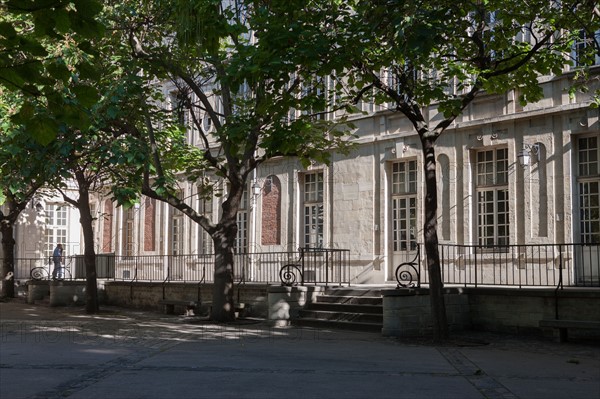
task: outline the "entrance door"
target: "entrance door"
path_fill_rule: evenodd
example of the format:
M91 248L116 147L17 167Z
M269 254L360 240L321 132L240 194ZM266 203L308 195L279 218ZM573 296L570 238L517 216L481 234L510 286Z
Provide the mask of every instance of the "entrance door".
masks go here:
M412 261L416 257L417 247L417 175L416 160L411 161L395 162L392 165L391 178L392 176L391 221L391 262L388 279L394 282L396 269L401 263Z
M577 138L577 166L579 225L580 238L578 242L584 245L576 250L575 282L579 285L597 285L600 281L600 165L600 137L595 135L581 137Z
M583 181L579 183L579 200L581 243L584 245L577 251L575 276L577 285L597 285L600 281L600 182L596 181Z

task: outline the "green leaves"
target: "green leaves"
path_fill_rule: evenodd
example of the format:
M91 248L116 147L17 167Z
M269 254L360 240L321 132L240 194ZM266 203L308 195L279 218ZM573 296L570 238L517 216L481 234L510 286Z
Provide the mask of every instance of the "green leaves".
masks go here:
M98 99L99 99L99 95L97 91L94 87L86 85L75 85L71 90L79 102L83 107L90 108L97 103Z
M104 32L104 27L96 20L102 9L102 4L96 0L57 1L53 0L10 0L3 3L3 11L0 17L0 88L20 93L27 99L25 108L14 116L16 122L22 124L39 143L47 144L53 139L64 122L75 123L77 128L84 129L89 126L88 109L96 103L99 98L94 85L82 80L98 77L96 73L91 72L94 60L88 57L94 53L90 40L97 40ZM65 91L65 87L75 84L71 91ZM91 51L86 56L85 51Z

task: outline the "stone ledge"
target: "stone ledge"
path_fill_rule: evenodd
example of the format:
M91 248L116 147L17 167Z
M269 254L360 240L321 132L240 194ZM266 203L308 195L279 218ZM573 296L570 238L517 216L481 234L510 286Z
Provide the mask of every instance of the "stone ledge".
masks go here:
M277 286L273 285L268 287L267 292L275 294L278 293L306 292L320 292L325 291L325 287L317 286Z
M381 291L383 297L415 296L420 295L426 295L428 296L430 292L430 288L399 288L395 289L385 289ZM444 287L443 291L445 295L459 295L468 293L467 288L461 287Z
M587 298L600 299L600 288L571 287L567 287L557 290L553 287L535 288L488 287L487 287L469 287L465 288L462 288L466 294L491 295L520 297L550 297L554 298L557 295L563 298Z

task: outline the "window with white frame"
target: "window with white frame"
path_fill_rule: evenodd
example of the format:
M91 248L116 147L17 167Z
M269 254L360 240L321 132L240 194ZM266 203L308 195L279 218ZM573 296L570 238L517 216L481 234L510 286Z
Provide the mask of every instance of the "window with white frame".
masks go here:
M176 215L172 217L171 232L171 255L179 255L183 254L183 245L184 241L183 228L184 230L183 221L183 215Z
M591 243L600 243L600 145L598 136L592 136L588 137L582 137L577 140L578 150L578 188L580 220L580 242L588 244Z
M240 203L240 206L237 215L237 227L238 227L235 244L235 249L236 253L246 253L248 250L248 190L244 190Z
M134 220L135 208L123 209L123 230L122 251L122 255L127 257L134 256Z
M199 242L199 254L209 254L213 253L213 246L212 239L208 232L198 225L199 231L199 236L198 234ZM200 197L198 207L199 213L205 216L208 220L212 222L213 214L213 209L212 211L213 203L212 198L204 198Z
M600 43L600 31L596 31L593 35L584 30L580 30L578 38L573 45L571 55L573 62L573 67L575 68L584 66L599 65L600 63L600 56L596 50L596 46Z
M412 250L416 249L417 197L417 163L415 159L410 161L394 162L392 165L391 175L392 195L392 243L394 252Z
M316 120L322 120L326 119L325 106L326 108L326 79L322 77L317 77L312 80L304 82L302 89L301 96L309 99L311 102L306 104L301 114L310 116Z
M65 205L61 204L47 204L46 208L45 216L46 222L45 239L45 248L44 248L46 257L50 257L52 254L56 244L61 243L65 247L67 240L67 209Z
M488 10L486 6L482 2L479 6L477 11L469 12L468 17L471 24L468 30L469 36L482 35L483 44L490 43L494 41L495 30L501 22L498 18L498 12L496 11ZM489 54L494 59L496 55L492 49Z
M319 171L304 174L303 185L303 246L317 248L323 246L324 238L324 227L323 182L323 172Z
M91 202L90 205L90 213L92 217L92 232L94 237L98 236L97 235L97 223L98 219L97 215L98 215L97 207L97 203L95 202Z
M182 212L172 206L171 211L171 224L170 228L171 244L171 255L179 255L183 254L184 250L184 216ZM177 197L182 201L184 197L183 191L177 191Z
M185 94L177 91L170 94L171 105L171 109L173 113L173 118L179 125L188 128L189 119L187 106L188 100Z
M503 246L509 244L509 203L508 180L508 149L503 148L480 151L476 153L476 181L477 203L477 235L479 245L486 247Z

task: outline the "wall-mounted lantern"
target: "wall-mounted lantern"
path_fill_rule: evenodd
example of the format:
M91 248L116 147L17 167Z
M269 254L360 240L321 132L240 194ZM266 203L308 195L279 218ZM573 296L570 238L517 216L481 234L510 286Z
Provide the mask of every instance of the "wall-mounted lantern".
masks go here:
M539 153L539 144L536 144L530 145L525 145L522 151L518 152L517 157L521 166L525 167L530 165L532 161L532 157L537 157Z

